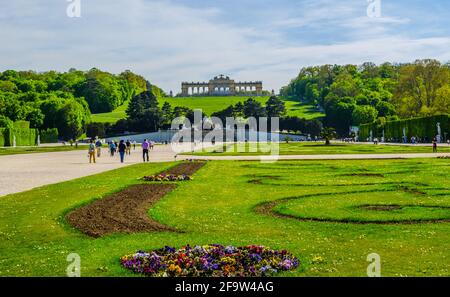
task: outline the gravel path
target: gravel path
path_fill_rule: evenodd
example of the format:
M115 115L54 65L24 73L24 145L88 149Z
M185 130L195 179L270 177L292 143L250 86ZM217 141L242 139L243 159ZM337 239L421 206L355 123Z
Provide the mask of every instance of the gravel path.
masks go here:
M141 149L139 148L132 152L131 156L126 156L124 165L120 163L118 154L113 158L110 157L106 148L102 149L102 157L98 159L96 164L89 164L87 154L87 150L83 150L63 152L39 153L0 156L0 196L25 191L37 187L69 180L95 174L138 163L142 163ZM165 162L174 160L174 154L168 145L155 146L155 150L150 152L150 162Z
M96 164L88 164L87 151L76 151L60 152L27 154L0 156L0 196L25 191L37 187L60 182L91 175L142 162L141 148L137 148L131 155L126 157L124 164L120 164L118 156L111 158L108 153L108 149L103 149L102 156ZM250 160L265 161L288 160L321 160L354 159L384 159L407 158L434 158L438 156L446 156L450 157L450 153L442 153L440 154L360 154L330 155L296 155L276 156L272 157L248 156L178 156L177 160L191 159L212 160ZM174 160L175 155L170 145L158 145L150 154L150 162L165 162Z

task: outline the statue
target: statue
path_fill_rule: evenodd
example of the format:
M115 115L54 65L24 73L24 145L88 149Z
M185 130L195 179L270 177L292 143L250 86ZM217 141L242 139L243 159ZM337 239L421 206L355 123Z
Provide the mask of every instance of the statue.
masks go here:
M38 135L37 138L37 146L40 146L40 135Z
M436 139L437 143L441 143L441 131L442 133L439 121L436 126L437 126L437 134Z
M13 139L13 147L16 147L16 137L14 134Z
M381 141L383 144L385 141L385 131L383 128Z

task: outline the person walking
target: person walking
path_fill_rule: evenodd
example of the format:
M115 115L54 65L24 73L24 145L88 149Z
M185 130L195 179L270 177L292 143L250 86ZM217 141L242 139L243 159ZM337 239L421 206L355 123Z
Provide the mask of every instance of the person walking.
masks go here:
M134 140L133 143L133 150L136 150L136 140Z
M433 147L433 153L437 153L437 140L435 139L434 138L432 143Z
M96 143L95 143L97 154L97 158L100 158L101 156L101 149L103 144L102 143L100 140L101 139L97 139Z
M146 138L142 144L143 154L143 161L145 162L149 162L149 149L150 145L148 141L147 140Z
M126 143L126 151L127 155L131 155L131 144L130 140L127 140Z
M88 147L88 151L89 163L96 163L95 154L96 150L95 145L93 140L91 139Z
M118 151L120 156L120 159L121 163L124 163L124 159L127 148L125 143L124 140L121 140L118 147Z
M112 140L109 145L110 152L110 156L113 157L114 157L116 150L116 146L114 142Z

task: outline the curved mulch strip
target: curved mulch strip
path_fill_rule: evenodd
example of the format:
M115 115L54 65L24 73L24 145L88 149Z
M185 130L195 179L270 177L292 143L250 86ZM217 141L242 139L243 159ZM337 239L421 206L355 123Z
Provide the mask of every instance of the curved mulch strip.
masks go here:
M177 165L163 172L163 174L180 175L188 175L188 176L192 175L206 164L206 162L201 162L198 161L194 162L184 162Z
M148 210L167 194L176 188L176 184L171 184L154 183L150 184L137 184L80 208L70 212L65 216L68 223L90 237L99 237L115 233L131 233L161 231L165 231L180 232L172 228L162 224L152 219L148 215ZM191 162L187 163L181 163L163 173L180 175L182 174L191 175L205 165L205 162Z
M85 234L94 237L100 237L108 234L117 233L131 233L155 231L176 231L176 230L151 219L148 215L148 209L150 208L166 194L175 189L176 185L164 184L137 184L129 187L117 193L111 195L103 199L98 200L88 205L75 210L69 213L66 217L67 221L74 227L78 229Z
M277 218L292 219L304 222L318 222L333 223L348 224L365 225L369 224L382 225L411 225L415 224L438 223L450 223L450 219L440 219L406 220L399 220L385 221L381 220L365 221L358 221L342 219L334 219L310 217L311 218L306 217L304 218L293 215L285 214L275 211L274 208L280 204L292 200L317 196L325 196L335 194L345 194L362 193L379 192L377 191L353 191L355 192L337 193L327 193L309 194L301 196L286 198L274 201L264 202L255 206L253 210L257 213ZM430 208L450 209L450 207L442 206L422 206ZM413 206L418 206L416 205L405 205L402 207ZM388 192L393 190L383 190Z

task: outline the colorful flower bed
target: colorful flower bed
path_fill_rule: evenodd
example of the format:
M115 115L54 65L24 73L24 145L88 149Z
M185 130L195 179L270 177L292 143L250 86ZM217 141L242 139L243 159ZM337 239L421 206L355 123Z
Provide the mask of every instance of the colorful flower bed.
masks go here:
M162 249L149 252L139 251L135 254L121 257L121 264L122 266L135 272L149 276L164 277L243 277L250 276L254 277L265 276L269 276L280 271L287 271L292 270L299 266L299 260L286 250L276 251L263 246L253 246L237 247L229 246L225 247L221 245L213 245L198 246L192 247L187 245L178 250L167 246Z
M158 174L160 175L156 175L146 176L142 178L146 181L187 181L192 180L192 177L183 174L183 175L163 174Z

